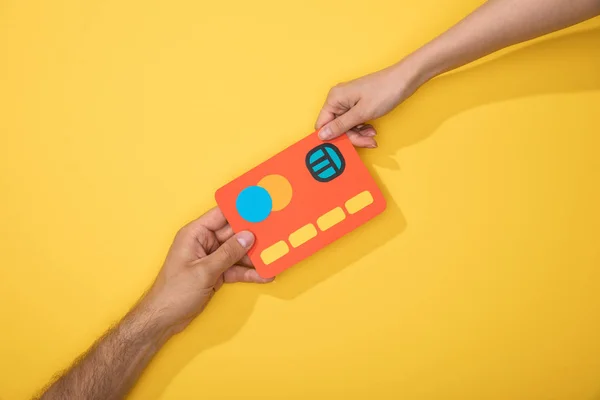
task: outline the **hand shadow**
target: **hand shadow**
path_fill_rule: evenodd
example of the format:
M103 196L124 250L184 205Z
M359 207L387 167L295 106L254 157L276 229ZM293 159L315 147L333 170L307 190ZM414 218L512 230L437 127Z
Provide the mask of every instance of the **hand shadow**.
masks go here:
M399 169L394 157L399 149L417 143L431 135L443 122L460 113L479 106L516 98L553 93L567 93L600 89L600 28L550 39L527 46L477 66L444 76L431 81L382 121L381 125L394 127L381 136L379 149L363 155L367 165L372 163L386 168ZM405 229L406 221L384 185L371 168L373 174L388 201L387 210L366 225L349 234L309 258L309 262L302 262L279 276L274 284L262 286L249 286L225 288L236 292L236 301L221 301L223 294L219 293L203 314L184 332L170 342L145 373L143 379L149 384L139 385L132 394L144 399L157 399L182 369L201 352L229 340L239 332L252 313L252 309L260 296L266 294L282 299L290 300L304 293L387 243ZM378 275L378 265L372 265L369 272ZM520 85L513 84L515 77L519 78ZM462 93L458 98L452 95L458 92ZM571 71L567 76L565 70Z

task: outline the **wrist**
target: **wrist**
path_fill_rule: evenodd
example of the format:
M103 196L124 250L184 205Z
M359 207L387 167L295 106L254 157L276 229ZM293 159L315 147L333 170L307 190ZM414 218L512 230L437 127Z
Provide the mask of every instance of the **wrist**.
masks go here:
M408 77L410 86L416 89L437 76L442 72L441 67L438 66L435 59L429 56L425 48L422 48L410 54L392 67L400 76Z
M389 84L393 91L398 103L402 101L416 91L421 86L429 80L430 78L424 64L422 64L418 58L414 58L410 55L387 69L388 80Z
M172 337L174 333L164 317L163 312L160 308L153 306L152 301L146 296L128 313L121 324L128 335L135 336L136 339L143 341L147 344L158 349Z

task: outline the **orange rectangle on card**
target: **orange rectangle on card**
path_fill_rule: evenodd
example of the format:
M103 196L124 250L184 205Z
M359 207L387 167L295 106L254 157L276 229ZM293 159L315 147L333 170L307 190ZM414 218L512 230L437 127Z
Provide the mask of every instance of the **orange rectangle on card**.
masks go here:
M235 232L248 230L254 233L256 242L248 254L259 274L264 277L275 276L366 222L383 211L386 206L385 199L346 135L327 142L321 141L315 132L296 143L219 189L215 196L218 204Z

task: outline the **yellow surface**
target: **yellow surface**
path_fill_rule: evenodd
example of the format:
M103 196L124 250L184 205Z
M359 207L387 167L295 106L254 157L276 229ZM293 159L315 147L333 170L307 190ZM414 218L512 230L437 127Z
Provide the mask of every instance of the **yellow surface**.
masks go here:
M389 203L386 213L264 286L243 285L224 287L201 317L160 352L132 394L131 399L324 399L597 400L600 396L600 156L600 22L596 21L507 52L429 83L394 113L378 122L380 148L360 153L382 187ZM212 207L214 190L309 132L330 85L385 66L446 29L482 1L355 0L251 1L27 1L5 0L0 4L0 323L0 400L26 399L122 315L152 281L179 226Z
M283 241L279 241L262 251L260 255L262 260L265 264L269 264L286 255L289 251L288 245Z
M313 224L309 223L289 235L289 241L291 245L295 248L300 246L317 235L317 231Z
M292 198L292 189L291 185L287 179L280 175L267 175L258 182L257 185L265 189L270 194L272 201L272 211L279 211L285 208L290 202Z
M364 191L345 202L345 207L347 211L351 214L353 214L363 209L369 205L373 203L373 197L369 191Z

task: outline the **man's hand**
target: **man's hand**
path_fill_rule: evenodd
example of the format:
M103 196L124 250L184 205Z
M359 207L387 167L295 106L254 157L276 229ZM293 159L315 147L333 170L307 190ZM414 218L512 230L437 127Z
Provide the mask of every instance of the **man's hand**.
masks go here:
M45 390L40 399L46 400L63 399L123 399L155 354L170 337L184 328L203 310L216 291L225 283L240 282L266 283L273 279L262 279L252 267L246 253L255 240L250 232L240 232L235 236L219 208L215 208L196 220L183 227L177 234L160 272L148 294L114 327L95 343L76 363Z
M407 62L402 62L391 67L346 83L339 84L331 89L316 122L315 127L319 131L319 135L322 140L332 139L346 132L354 145L358 147L375 148L377 144L374 138L376 131L371 125L362 125L368 121L383 116L389 112L405 99L414 93L422 83L418 71Z
M254 243L254 236L249 232L241 232L235 235L219 208L214 208L199 218L180 229L176 236L167 256L163 267L149 292L142 301L145 307L155 312L159 323L172 334L181 331L204 309L214 294L225 283L247 282L266 283L274 280L260 277L245 254Z

